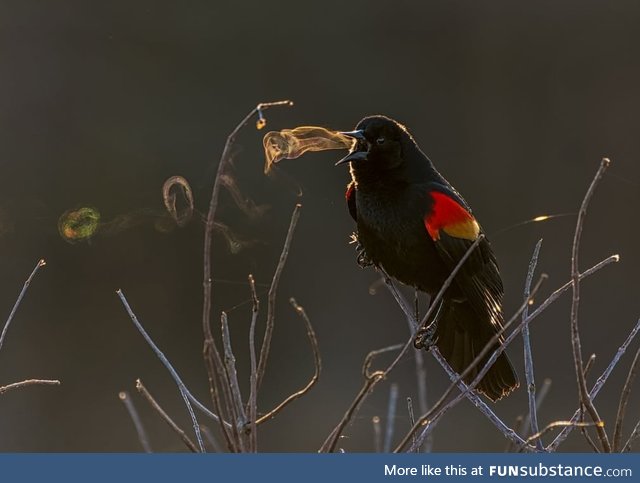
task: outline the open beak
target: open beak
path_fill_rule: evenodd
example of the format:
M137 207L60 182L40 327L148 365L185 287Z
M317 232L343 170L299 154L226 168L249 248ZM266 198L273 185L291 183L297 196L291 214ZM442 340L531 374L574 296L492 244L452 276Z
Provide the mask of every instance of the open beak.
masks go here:
M355 142L351 152L334 164L337 166L350 162L355 161L362 161L367 159L367 151L360 151L354 150L358 147L358 142ZM345 132L341 132L338 134L355 139L357 141L365 141L366 139L362 130L354 130L356 131Z

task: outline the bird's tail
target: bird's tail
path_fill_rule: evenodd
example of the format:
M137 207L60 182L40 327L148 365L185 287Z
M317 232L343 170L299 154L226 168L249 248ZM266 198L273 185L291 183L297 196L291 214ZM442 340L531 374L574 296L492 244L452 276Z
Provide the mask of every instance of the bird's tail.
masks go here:
M457 302L449 299L443 301L437 315L436 344L440 352L456 372L460 374L467 368L495 334L498 329L492 322L488 313L487 320L481 320L477 313L468 302ZM507 355L503 351L476 387L476 389L493 401L497 401L518 387L519 383L516 375ZM470 384L482 369L495 349L501 344L497 341L487 354L469 373L464 379L465 383Z

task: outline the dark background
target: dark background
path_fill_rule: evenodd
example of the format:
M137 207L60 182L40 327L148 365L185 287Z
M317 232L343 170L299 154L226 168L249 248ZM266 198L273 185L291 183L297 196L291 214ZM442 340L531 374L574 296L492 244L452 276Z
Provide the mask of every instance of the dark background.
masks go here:
M113 291L122 287L138 316L194 392L208 402L206 376L201 357L202 224L195 220L185 229L158 233L151 213L163 210L160 188L168 176L184 175L193 186L198 210L205 212L216 167L227 134L256 102L291 98L296 106L267 111L270 130L310 124L350 130L364 114L384 113L405 123L444 175L465 195L488 234L541 214L575 213L603 155L614 161L594 197L585 228L581 259L582 269L615 252L623 258L583 284L581 314L584 354L598 353L591 380L600 374L638 317L638 250L640 67L640 4L632 1L497 2L425 1L363 2L49 1L0 1L0 307L7 315L26 277L40 256L48 259L23 302L0 355L0 384L32 377L61 378L62 387L32 387L0 396L0 451L139 451L135 431L117 395L123 389L131 391L157 451L180 451L184 447L136 394L133 381L139 376L179 423L190 430L188 415L169 376L132 325ZM306 382L313 368L303 325L286 302L292 294L304 305L315 326L324 360L320 384L260 431L260 448L267 451L315 451L341 416L361 385L361 362L369 350L406 340L408 329L400 311L384 290L371 297L367 289L377 278L373 270L359 270L348 237L354 227L342 200L348 171L332 167L340 152L312 154L280 165L276 179L263 176L262 135L249 124L236 144L234 175L243 196L271 209L262 217L250 219L223 193L218 217L241 239L251 241L238 255L229 252L222 237L214 239L214 324L221 309L228 310L241 377L247 378L249 308L246 275L252 271L260 284L269 283L296 199L294 185L301 186L303 211L281 286L270 365L259 404L263 412ZM568 280L575 216L514 228L492 238L506 284L506 313L520 305L527 264L537 238L545 238L539 268L551 277L542 291L546 294ZM531 326L537 380L552 377L553 387L540 413L541 424L570 417L578 402L569 341L569 295L565 296ZM501 451L506 444L502 435L466 401L443 420L435 432L436 451ZM136 225L116 233L105 230L88 243L68 244L59 236L56 222L65 209L95 206L106 222L127 215ZM386 414L389 382L384 382L364 406L339 445L348 451L372 451L371 416ZM399 383L398 436L409 427L404 398L415 395L414 363L409 356L389 379ZM610 427L631 355L627 354L596 402ZM494 407L508 424L527 409L524 388ZM427 356L431 401L448 386L441 369ZM521 344L519 339L509 350L523 381ZM637 394L629 404L628 427L639 418ZM564 450L586 450L576 430Z

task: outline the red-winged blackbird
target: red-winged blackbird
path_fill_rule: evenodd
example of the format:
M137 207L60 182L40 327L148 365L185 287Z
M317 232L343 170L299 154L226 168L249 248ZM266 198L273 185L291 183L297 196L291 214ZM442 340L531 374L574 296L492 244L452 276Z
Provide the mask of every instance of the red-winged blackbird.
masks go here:
M362 251L358 262L382 267L389 275L406 284L434 296L470 246L482 231L463 198L436 169L404 126L384 116L370 116L359 122L355 131L343 133L356 140L349 154L336 164L349 162L352 179L347 188L346 196L349 212L357 223L357 239ZM502 326L503 318L501 310L503 287L496 259L485 237L463 265L445 294L436 312L434 342L453 369L461 374ZM503 352L476 387L494 402L518 387L518 381L508 357ZM486 357L464 380L471 383L486 362Z

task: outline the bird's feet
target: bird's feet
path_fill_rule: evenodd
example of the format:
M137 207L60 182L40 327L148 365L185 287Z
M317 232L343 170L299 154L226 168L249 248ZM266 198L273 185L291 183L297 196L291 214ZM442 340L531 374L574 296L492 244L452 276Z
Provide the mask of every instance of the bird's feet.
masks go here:
M356 244L356 248L357 254L356 261L358 265L362 268L366 268L374 265L374 262L367 256L366 251L362 244L358 240L357 236L354 232L351 236L352 241L350 242Z
M414 341L414 347L417 349L425 349L427 352L436 343L435 334L437 327L437 325L434 321L425 327L421 327L416 333Z

